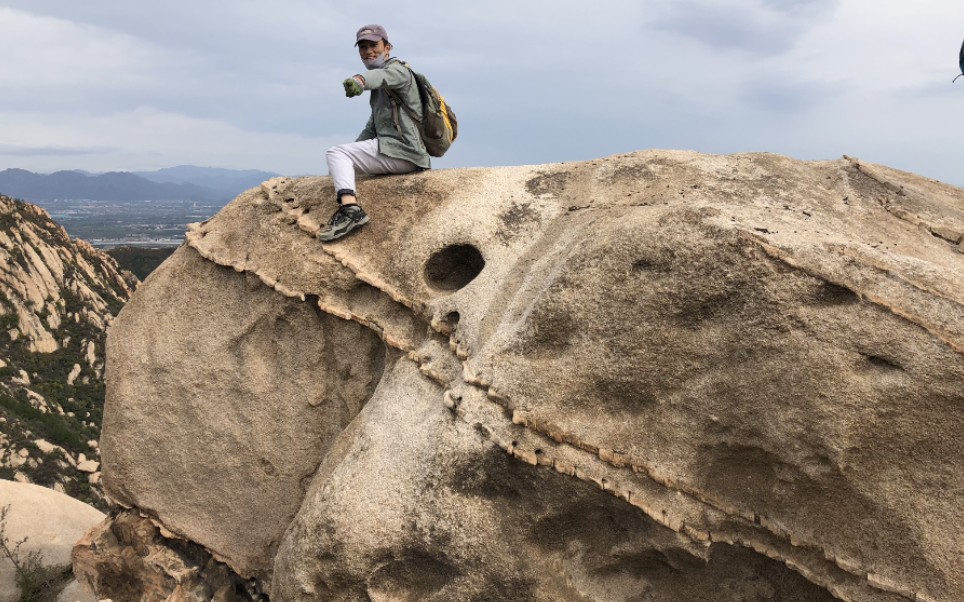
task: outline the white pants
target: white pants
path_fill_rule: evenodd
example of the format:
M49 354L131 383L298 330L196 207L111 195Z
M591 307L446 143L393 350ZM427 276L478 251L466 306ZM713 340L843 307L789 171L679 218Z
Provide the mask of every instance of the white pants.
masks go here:
M326 151L326 158L330 175L333 179L335 191L348 190L355 192L355 173L361 173L370 175L411 173L417 169L416 165L408 161L389 157L378 152L378 139L372 139L334 146Z

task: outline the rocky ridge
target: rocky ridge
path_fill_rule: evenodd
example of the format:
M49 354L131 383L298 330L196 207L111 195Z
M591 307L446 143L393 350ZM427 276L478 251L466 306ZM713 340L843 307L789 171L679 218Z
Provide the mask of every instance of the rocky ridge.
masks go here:
M266 594L280 600L509 600L954 600L964 596L961 552L964 451L959 437L964 419L964 193L958 188L851 159L810 164L763 153L723 157L652 150L580 164L437 172L363 181L359 187L374 222L342 242L322 246L311 236L331 211L327 178L277 179L247 193L189 234L187 242L134 297L111 332L103 450L107 492L125 509L93 532L75 552L75 571L103 595L203 598ZM177 450L159 463L155 449Z
M98 443L103 402L104 345L107 327L131 293L136 279L121 271L114 260L82 240L73 240L42 208L0 195L0 383L0 478L49 486L90 503L104 504L100 481L100 453Z

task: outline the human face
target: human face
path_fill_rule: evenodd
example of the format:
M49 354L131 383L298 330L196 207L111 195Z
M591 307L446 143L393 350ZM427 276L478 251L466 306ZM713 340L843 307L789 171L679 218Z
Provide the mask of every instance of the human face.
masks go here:
M380 40L377 42L372 42L367 40L363 40L358 43L358 50L360 58L364 61L374 59L386 54L390 50L390 45L387 45L384 40Z

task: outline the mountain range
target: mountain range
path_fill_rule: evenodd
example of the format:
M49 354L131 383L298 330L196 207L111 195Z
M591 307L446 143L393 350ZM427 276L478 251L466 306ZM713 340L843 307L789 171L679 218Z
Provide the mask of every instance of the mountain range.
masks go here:
M32 202L52 201L58 199L86 199L104 201L176 200L228 202L245 190L279 174L256 170L236 170L190 166L178 166L147 172L111 172L96 174L80 171L60 171L49 174L41 174L17 168L0 171L0 193Z

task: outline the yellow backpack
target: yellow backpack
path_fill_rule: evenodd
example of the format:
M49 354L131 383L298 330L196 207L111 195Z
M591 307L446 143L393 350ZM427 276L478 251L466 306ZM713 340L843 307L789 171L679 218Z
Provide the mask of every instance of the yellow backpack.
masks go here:
M390 96L396 107L401 106L416 123L422 140L429 155L433 157L442 157L458 136L458 124L455 114L435 87L431 85L426 76L413 70L410 65L401 61L412 73L416 83L422 106L422 114L418 115L391 93Z

